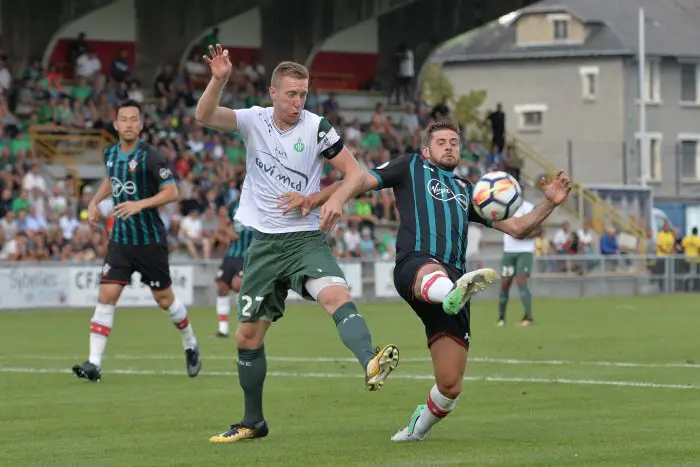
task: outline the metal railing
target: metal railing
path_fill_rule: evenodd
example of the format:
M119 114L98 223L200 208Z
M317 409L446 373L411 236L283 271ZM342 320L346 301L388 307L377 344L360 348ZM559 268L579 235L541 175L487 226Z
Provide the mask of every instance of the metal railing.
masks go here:
M571 201L564 206L567 210L581 219L585 218L584 209L587 202L593 210L593 225L598 234L602 233L606 223L610 223L615 227L633 236L636 240L640 251L644 251L646 243L646 234L644 226L640 226L636 221L621 213L612 205L601 197L597 193L579 182L573 181ZM537 151L519 139L513 139L518 156L522 156L551 177L558 169L555 165L545 158Z
M96 163L100 162L99 156L102 150L117 141L113 135L104 130L82 129L66 128L54 125L39 125L30 127L29 133L35 152L47 162L69 166L81 163Z
M534 297L561 298L575 298L595 296L609 296L646 295L670 293L700 293L700 262L680 256L661 257L645 255L574 255L536 257L529 283ZM0 262L0 310L30 307L26 303L44 298L43 302L33 308L76 307L93 306L101 273L101 262L68 262L17 263ZM340 261L356 301L365 302L400 299L393 286L393 260L348 259ZM214 281L221 259L202 261L175 259L171 264L178 294L189 297L193 306L214 306L217 287ZM467 269L490 267L500 273L501 256L487 256L467 259ZM478 295L474 300L497 299L500 288L498 281ZM137 305L150 306L150 295L146 287L138 286L141 298ZM297 301L291 295L289 301Z

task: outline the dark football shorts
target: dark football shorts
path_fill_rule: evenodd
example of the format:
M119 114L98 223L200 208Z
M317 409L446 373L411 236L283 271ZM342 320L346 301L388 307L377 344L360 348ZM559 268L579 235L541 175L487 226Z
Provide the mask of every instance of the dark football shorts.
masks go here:
M238 275L242 276L243 274L244 262L243 258L225 257L222 262L216 276L217 281L221 281L228 285L230 285L234 277Z
M401 258L396 264L394 270L394 284L400 296L407 302L422 321L424 325L429 348L440 337L447 336L468 349L471 335L470 330L470 301L457 315L449 315L444 312L441 304L427 303L416 298L413 289L418 272L426 264L438 264L442 266L451 280L455 283L464 273L452 266L443 263L425 253L415 252Z
M131 284L131 278L134 272L138 272L141 276L141 282L153 290L164 290L170 287L172 283L169 265L169 253L166 245L126 245L110 242L102 271L101 284L115 283L125 285Z

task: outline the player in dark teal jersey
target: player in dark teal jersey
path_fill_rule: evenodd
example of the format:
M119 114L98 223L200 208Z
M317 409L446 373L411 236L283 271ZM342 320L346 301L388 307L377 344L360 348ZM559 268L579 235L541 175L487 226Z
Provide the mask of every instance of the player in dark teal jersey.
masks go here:
M179 194L171 171L163 157L151 146L138 139L143 126L140 105L133 101L126 101L119 106L114 126L119 136L119 142L104 150L104 159L107 175L88 207L88 219L93 225L100 221L101 215L97 205L111 193L114 203L115 222L111 232L108 251L103 266L97 305L90 326L90 353L87 361L72 368L76 376L98 382L101 378L102 355L112 327L115 308L124 287L130 283L133 273L139 273L141 282L150 287L154 298L159 307L168 312L171 320L180 333L185 353L187 372L190 377L197 376L201 367L198 345L184 305L172 292L166 231L158 212L159 207L178 200Z
M412 308L423 322L433 365L436 383L428 393L426 404L417 406L407 426L392 437L392 441L416 441L424 439L431 427L451 412L460 393L467 360L471 332L469 299L498 275L489 268L466 273L464 259L466 250L468 222L477 222L504 232L515 238L525 238L549 216L555 207L565 201L570 190L570 181L561 171L551 183L542 186L546 200L527 215L491 223L479 217L473 208L472 199L473 186L470 182L455 175L460 155L460 134L458 126L450 120L442 120L429 125L425 133L421 154L402 156L365 174L365 186L357 195L366 191L393 187L400 219L394 280L395 286L400 295ZM324 203L341 182L307 198L295 193L286 193L279 203L288 210L300 208L303 214ZM337 220L336 216L326 216L320 227L332 228Z
M216 308L219 325L219 330L214 336L224 338L229 336L229 314L232 301L236 302L235 296L240 290L242 280L245 254L253 239L254 231L234 222L229 234L231 240L216 276L217 288L217 295ZM238 208L239 200L231 204L230 212L232 221ZM235 295L232 299L231 292Z

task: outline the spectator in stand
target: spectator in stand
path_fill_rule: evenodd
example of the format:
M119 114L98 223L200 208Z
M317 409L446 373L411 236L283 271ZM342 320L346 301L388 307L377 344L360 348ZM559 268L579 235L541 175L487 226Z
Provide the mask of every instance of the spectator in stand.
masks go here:
M569 222L563 222L560 227L555 234L553 239L553 243L555 250L557 254L566 254L566 250L564 245L569 241L570 233L570 226Z
M497 146L499 153L503 151L505 144L505 114L502 109L502 104L499 102L496 107L496 109L487 116L487 120L490 125L492 133L492 137L491 146Z
M607 227L603 236L602 235L599 242L600 250L600 254L608 256L618 256L622 254L622 251L617 240L616 231L614 227ZM606 263L611 268L616 268L618 264L618 259L606 260Z
M174 100L175 94L173 83L175 78L172 64L165 64L163 68L156 78L154 85L154 96L157 98L165 97L169 100Z
M591 227L591 222L587 219L583 224L582 228L577 231L577 233L582 251L583 254L590 255L594 254L595 252L593 248L594 232Z
M0 94L4 95L8 95L10 90L13 83L12 76L6 62L0 58Z
M79 57L81 56L88 50L89 46L86 39L86 35L84 32L80 32L77 37L77 38L70 42L68 48L68 55L67 60L69 64L74 65Z
M434 107L430 113L431 117L435 120L440 120L444 118L448 118L450 115L450 110L447 104L446 98L444 99Z
M82 77L90 79L93 79L97 77L101 70L102 66L101 62L96 53L93 49L89 48L77 58L76 64L75 75L78 77Z
M129 77L131 72L130 67L128 60L128 54L127 50L122 48L119 53L119 56L112 62L111 67L111 76L113 80L119 83L125 82Z
M210 259L211 251L211 244L210 239L206 238L203 231L203 224L198 211L193 208L187 216L183 218L180 224L180 230L179 237L181 242L186 246L187 250L192 258L196 259L200 258L198 247L201 247L205 261Z
M396 96L396 104L399 105L412 97L413 91L413 85L415 74L414 56L413 51L404 44L400 44L397 49L396 57L397 61L396 88L395 92Z
M359 247L362 239L359 231L358 226L355 222L350 222L347 229L344 234L344 242L350 257L360 257L361 253Z

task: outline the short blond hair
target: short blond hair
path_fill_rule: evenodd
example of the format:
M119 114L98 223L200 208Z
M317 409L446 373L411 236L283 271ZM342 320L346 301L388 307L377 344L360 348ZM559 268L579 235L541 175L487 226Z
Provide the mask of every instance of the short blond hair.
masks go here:
M432 140L432 137L435 132L443 130L450 130L455 132L460 137L460 129L457 123L452 120L448 118L445 118L440 120L432 122L427 126L424 132L422 139L422 145L425 147L429 147Z
M284 77L288 77L300 80L309 79L309 71L305 66L295 62L289 61L285 61L278 64L274 70L271 77L271 82L273 86L276 86L280 79Z

